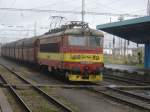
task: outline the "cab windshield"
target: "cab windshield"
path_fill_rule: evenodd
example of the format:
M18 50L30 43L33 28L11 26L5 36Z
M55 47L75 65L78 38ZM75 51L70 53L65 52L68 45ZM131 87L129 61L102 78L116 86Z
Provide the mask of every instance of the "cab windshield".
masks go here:
M96 37L92 36L93 37L89 37L89 46L92 47L100 47L101 43L101 38L100 37Z
M79 37L75 36L69 36L68 42L69 40L69 45L74 46L86 46L86 38L84 37L77 36Z
M69 36L68 39L68 44L71 46L81 46L96 47L102 47L102 38L101 37L93 36L83 36L85 37L79 36Z

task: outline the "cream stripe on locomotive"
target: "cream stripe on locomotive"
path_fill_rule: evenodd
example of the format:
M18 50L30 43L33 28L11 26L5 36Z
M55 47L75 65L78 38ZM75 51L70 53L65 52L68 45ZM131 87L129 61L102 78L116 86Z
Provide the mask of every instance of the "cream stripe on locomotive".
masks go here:
M51 60L55 60L67 62L89 62L96 63L103 62L103 54L88 54L74 53L47 53L39 52L38 54L38 58L41 59Z

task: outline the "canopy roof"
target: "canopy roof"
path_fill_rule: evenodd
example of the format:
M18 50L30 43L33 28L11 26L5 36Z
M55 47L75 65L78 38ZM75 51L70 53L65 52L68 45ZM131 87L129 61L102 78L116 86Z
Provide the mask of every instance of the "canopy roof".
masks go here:
M150 16L144 16L146 17L142 17L134 19L133 19L117 22L109 23L107 24L97 25L97 29L100 30L104 31L108 33L112 34L125 39L128 40L138 43L150 43Z

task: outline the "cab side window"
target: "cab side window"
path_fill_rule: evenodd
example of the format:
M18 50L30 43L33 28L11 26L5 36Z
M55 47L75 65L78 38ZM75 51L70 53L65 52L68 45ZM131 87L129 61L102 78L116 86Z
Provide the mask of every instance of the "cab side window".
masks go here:
M59 52L59 44L57 43L48 43L44 44L41 44L40 47L40 51L43 52Z

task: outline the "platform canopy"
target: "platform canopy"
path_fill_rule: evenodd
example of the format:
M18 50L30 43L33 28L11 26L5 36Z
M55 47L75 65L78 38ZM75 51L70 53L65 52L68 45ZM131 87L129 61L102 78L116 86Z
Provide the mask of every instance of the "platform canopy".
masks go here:
M97 29L100 30L104 31L108 33L112 34L125 39L128 40L138 43L150 43L150 16L144 16L146 17L142 17L134 19L126 20L118 22L109 23L107 24L97 25Z

